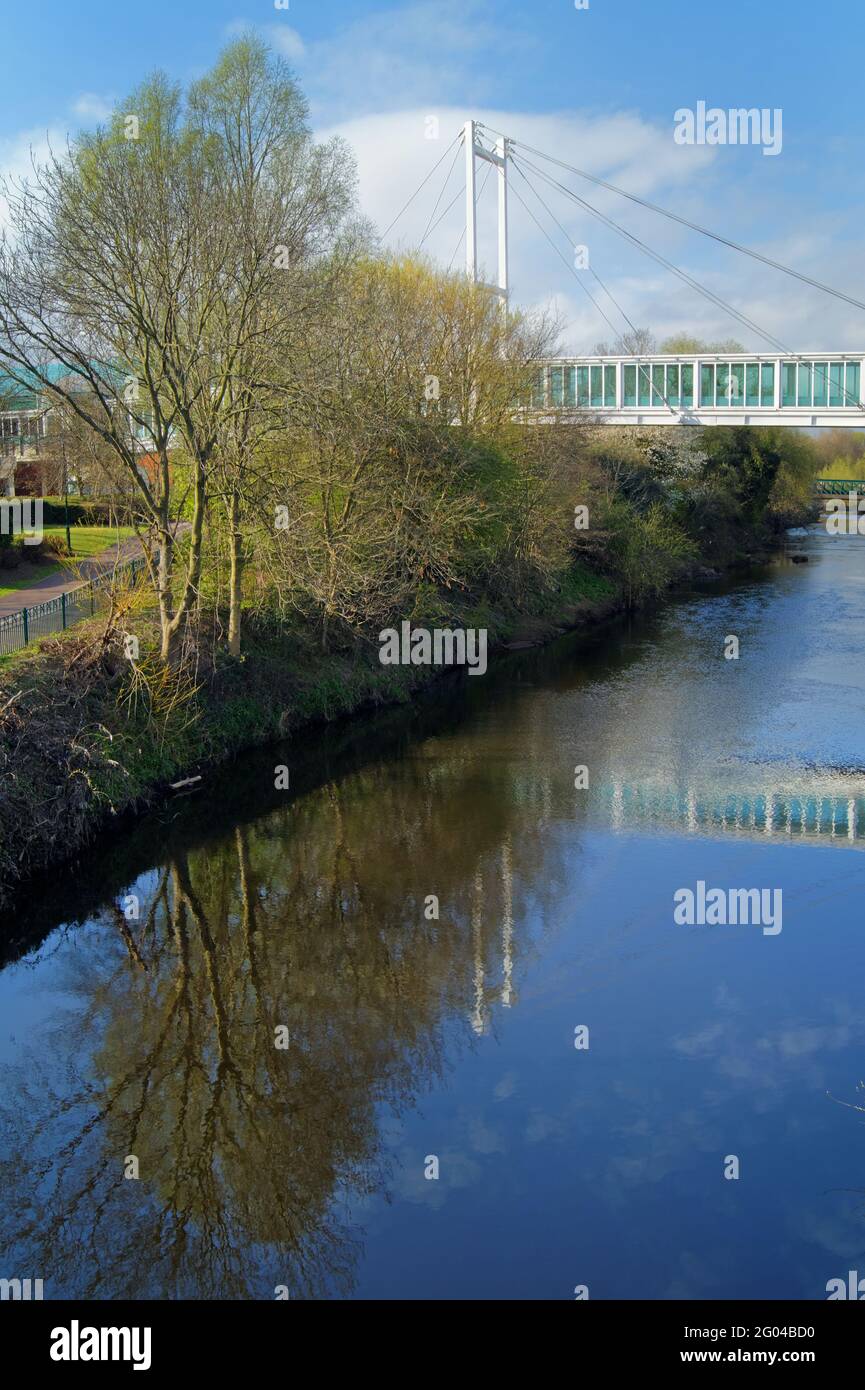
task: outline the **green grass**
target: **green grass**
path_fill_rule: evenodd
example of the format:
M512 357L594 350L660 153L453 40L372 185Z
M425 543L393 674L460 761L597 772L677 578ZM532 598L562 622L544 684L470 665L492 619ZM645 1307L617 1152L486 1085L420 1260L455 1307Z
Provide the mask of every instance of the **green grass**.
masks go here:
M70 528L73 550L73 560L90 559L107 551L115 544L118 538L122 541L134 535L134 530L129 527L116 528L94 526L88 527L74 526ZM65 567L59 562L33 566L26 563L17 570L0 571L0 598L31 586L41 580L59 573ZM44 527L45 536L58 536L65 539L65 528L61 524Z
M119 539L123 541L135 535L133 529L129 527L118 528L93 526L71 526L70 531L74 558L90 558L100 554L111 547ZM45 536L58 536L65 539L65 527L60 524L44 527Z

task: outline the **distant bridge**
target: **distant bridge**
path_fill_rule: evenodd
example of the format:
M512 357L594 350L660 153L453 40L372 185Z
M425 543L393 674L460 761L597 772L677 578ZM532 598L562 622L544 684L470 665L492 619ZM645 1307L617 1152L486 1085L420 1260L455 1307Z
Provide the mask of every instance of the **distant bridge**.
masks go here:
M525 402L527 413L536 420L548 422L570 417L608 425L778 425L802 427L847 427L865 430L864 354L829 353L792 359L775 355L701 353L692 355L615 356L553 359L540 368L530 401Z
M516 196L614 333L619 331L580 278L589 265L587 246L569 247L570 256L560 250L510 177L513 169L562 235L568 234L536 188L528 170L545 186L564 196L645 253L776 349L772 354L695 352L678 355L657 354L572 357L549 360L540 370L530 399L521 403L525 419L544 424L571 417L607 425L781 425L795 427L865 428L862 366L865 354L821 351L801 355L661 255L560 181L561 169L648 208L837 298L865 309L864 303L681 217L477 121L468 120L460 138L465 153L466 269L470 281L480 283L478 252L478 163L487 165L485 180L494 173L498 187L497 278L485 287L509 304L509 193ZM614 303L633 333L634 325L614 299ZM545 170L533 161L539 158L548 166ZM593 267L593 278L606 289Z

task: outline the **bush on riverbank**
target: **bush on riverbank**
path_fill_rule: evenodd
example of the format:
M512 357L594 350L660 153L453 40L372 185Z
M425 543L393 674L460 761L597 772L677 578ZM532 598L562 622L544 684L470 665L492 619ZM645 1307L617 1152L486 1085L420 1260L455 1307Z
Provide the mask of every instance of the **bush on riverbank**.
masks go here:
M669 440L650 433L630 440L614 433L610 439L592 439L587 453L592 472L585 492L599 527L580 536L577 546L583 557L621 584L631 604L653 597L699 564L727 568L766 548L782 527L810 518L813 482L818 466L817 451L810 437L788 429L717 427L698 431L671 431Z

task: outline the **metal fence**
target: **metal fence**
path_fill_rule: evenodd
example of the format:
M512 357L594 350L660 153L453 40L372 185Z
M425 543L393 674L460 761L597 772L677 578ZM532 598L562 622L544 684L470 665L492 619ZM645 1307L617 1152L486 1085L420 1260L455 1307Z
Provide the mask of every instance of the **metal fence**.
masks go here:
M144 558L137 558L102 574L73 590L40 604L22 608L19 612L0 618L0 656L10 655L37 639L64 630L75 623L93 615L104 600L115 575L121 575L125 580L134 578L144 567Z
M818 495L829 496L845 496L851 492L862 492L865 488L865 481L861 480L829 479L819 478L815 482L815 490Z

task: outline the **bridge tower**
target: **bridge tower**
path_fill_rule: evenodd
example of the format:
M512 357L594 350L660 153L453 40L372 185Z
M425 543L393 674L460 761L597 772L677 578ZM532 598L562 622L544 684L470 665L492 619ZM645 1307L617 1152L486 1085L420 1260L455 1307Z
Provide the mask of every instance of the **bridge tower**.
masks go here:
M473 119L465 123L464 136L466 167L466 266L468 276L473 283L478 283L477 248L477 191L476 182L477 160L484 160L498 169L498 283L486 287L501 297L503 308L507 309L509 292L508 247L508 142L505 136L497 137L494 150L486 147L478 135L477 124Z

